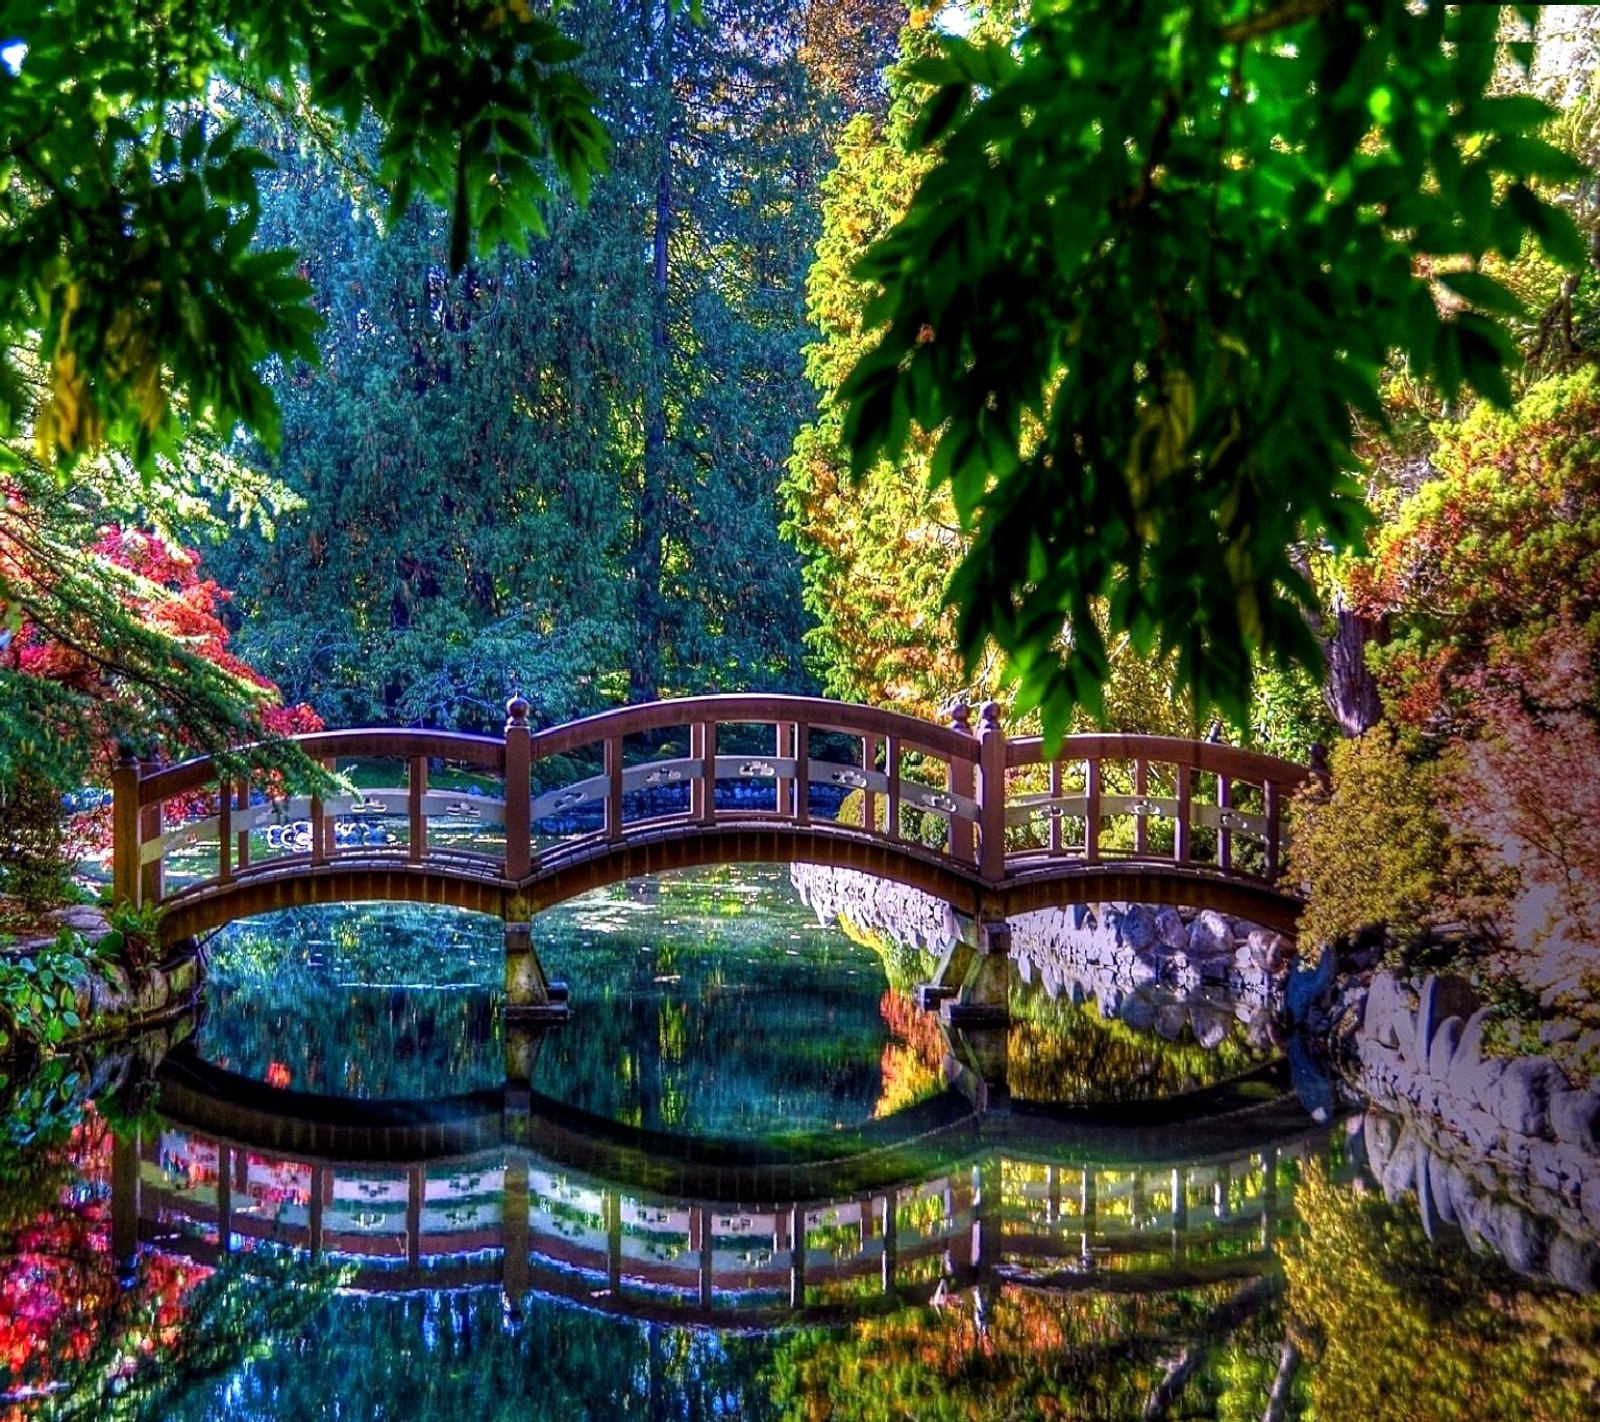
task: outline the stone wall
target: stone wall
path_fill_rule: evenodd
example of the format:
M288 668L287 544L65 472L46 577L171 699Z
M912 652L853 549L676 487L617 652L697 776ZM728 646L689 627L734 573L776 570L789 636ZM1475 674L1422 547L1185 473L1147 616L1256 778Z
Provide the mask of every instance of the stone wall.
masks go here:
M950 904L923 892L855 870L799 863L791 864L790 877L803 903L816 914L820 923L832 925L842 919L897 943L940 957L963 933L972 934L971 924L964 926Z
M1266 1043L1282 1010L1284 983L1293 953L1283 936L1213 911L1196 912L1138 904L1106 903L1034 911L1011 918L1011 952L1021 984L1076 1002L1095 999L1103 1016L1175 1040L1187 1026L1201 1046L1213 1047L1229 1035L1234 1017L1247 1025L1252 1041ZM790 875L802 899L824 923L846 918L899 944L940 956L959 936L975 941L973 924L962 922L946 903L925 893L855 871L795 864Z
M1600 1282L1600 1080L1574 1086L1548 1056L1503 1057L1485 1049L1486 1013L1463 978L1430 976L1416 991L1386 972L1378 972L1366 990L1357 1030L1347 1045L1351 1085L1371 1104L1394 1118L1392 1127L1369 1132L1369 1152L1375 1175L1391 1198L1414 1189L1425 1218L1460 1225L1470 1239L1502 1255L1522 1273L1549 1272L1569 1287L1593 1290Z

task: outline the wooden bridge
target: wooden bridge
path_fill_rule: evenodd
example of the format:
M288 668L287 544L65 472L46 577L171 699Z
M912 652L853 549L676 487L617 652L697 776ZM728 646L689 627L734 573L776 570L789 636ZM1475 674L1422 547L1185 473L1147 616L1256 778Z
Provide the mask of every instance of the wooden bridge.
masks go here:
M334 770L393 768L393 784L348 795L279 800L206 757L167 767L125 759L114 774L114 893L119 902L162 907L162 940L170 944L243 916L311 903L394 900L456 905L524 925L539 910L596 887L644 875L717 862L808 862L861 870L933 893L980 922L1062 902L1141 900L1211 907L1291 932L1300 904L1282 883L1286 799L1311 773L1299 765L1237 748L1183 739L1110 734L1069 737L1052 756L1038 738L1007 738L991 703L974 726L964 705L946 727L888 710L776 695L725 695L632 706L546 730L531 730L526 700L512 699L501 738L399 728L348 730L296 737L300 750ZM548 996L540 968L508 928L508 986L536 1004Z

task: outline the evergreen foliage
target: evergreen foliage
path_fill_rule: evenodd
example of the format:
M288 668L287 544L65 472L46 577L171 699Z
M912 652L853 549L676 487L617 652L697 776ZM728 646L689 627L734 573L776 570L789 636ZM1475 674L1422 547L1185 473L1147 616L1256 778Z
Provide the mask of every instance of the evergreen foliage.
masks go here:
M776 538L775 489L785 452L813 400L800 372L801 291L814 214L808 196L827 164L830 113L812 78L825 59L804 4L773 8L756 23L739 6L708 4L702 28L647 0L588 0L566 16L618 143L610 173L595 182L588 205L554 204L547 239L527 258L502 250L450 273L444 214L417 203L383 234L316 151L288 146L263 201L263 232L301 245L324 327L321 371L286 366L274 380L286 431L278 471L305 506L284 518L277 538L237 540L218 566L237 590L242 648L285 685L339 723L384 720L491 729L513 689L531 697L539 720L561 720L617 701L710 690L800 687L801 616L795 555ZM368 144L348 153L356 172L375 161Z

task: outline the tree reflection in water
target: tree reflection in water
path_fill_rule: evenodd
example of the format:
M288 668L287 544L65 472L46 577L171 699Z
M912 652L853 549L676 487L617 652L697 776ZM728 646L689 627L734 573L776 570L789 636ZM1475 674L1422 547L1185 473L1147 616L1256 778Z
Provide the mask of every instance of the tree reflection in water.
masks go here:
M1413 1200L1390 1205L1374 1190L1334 1186L1320 1170L1312 1169L1299 1192L1302 1232L1285 1261L1292 1313L1310 1359L1308 1399L1317 1422L1358 1422L1389 1417L1414 1422L1482 1422L1486 1419L1553 1422L1600 1416L1600 1299L1564 1293L1548 1282L1520 1277L1499 1261L1472 1254L1461 1239L1429 1240Z
M331 1295L336 1272L284 1257L229 1258L213 1269L156 1250L142 1253L131 1273L120 1277L113 1254L110 1196L112 1132L105 1119L91 1112L65 1135L30 1153L32 1190L15 1193L0 1209L0 1420L12 1422L38 1415L65 1422L165 1419L196 1389L208 1393L243 1366L303 1337L309 1320Z

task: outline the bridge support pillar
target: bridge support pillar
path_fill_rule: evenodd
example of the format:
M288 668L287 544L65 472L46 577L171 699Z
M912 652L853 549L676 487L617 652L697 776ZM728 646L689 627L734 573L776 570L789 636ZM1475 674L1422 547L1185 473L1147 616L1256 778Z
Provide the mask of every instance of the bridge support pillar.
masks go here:
M979 923L977 951L970 954L967 972L955 997L942 1002L940 1013L943 1021L951 1027L984 1027L1008 1025L1012 969L1011 958L1011 927L1004 919L989 919Z
M507 1322L520 1326L524 1316L524 1303L530 1282L530 1174L527 1156L521 1148L513 1146L507 1149L504 1160L504 1187L502 1213L503 1264L502 1286L504 1308Z
M530 922L508 922L505 926L505 999L508 1021L547 1024L565 1022L569 1017L568 994L565 984L550 982L532 944Z

